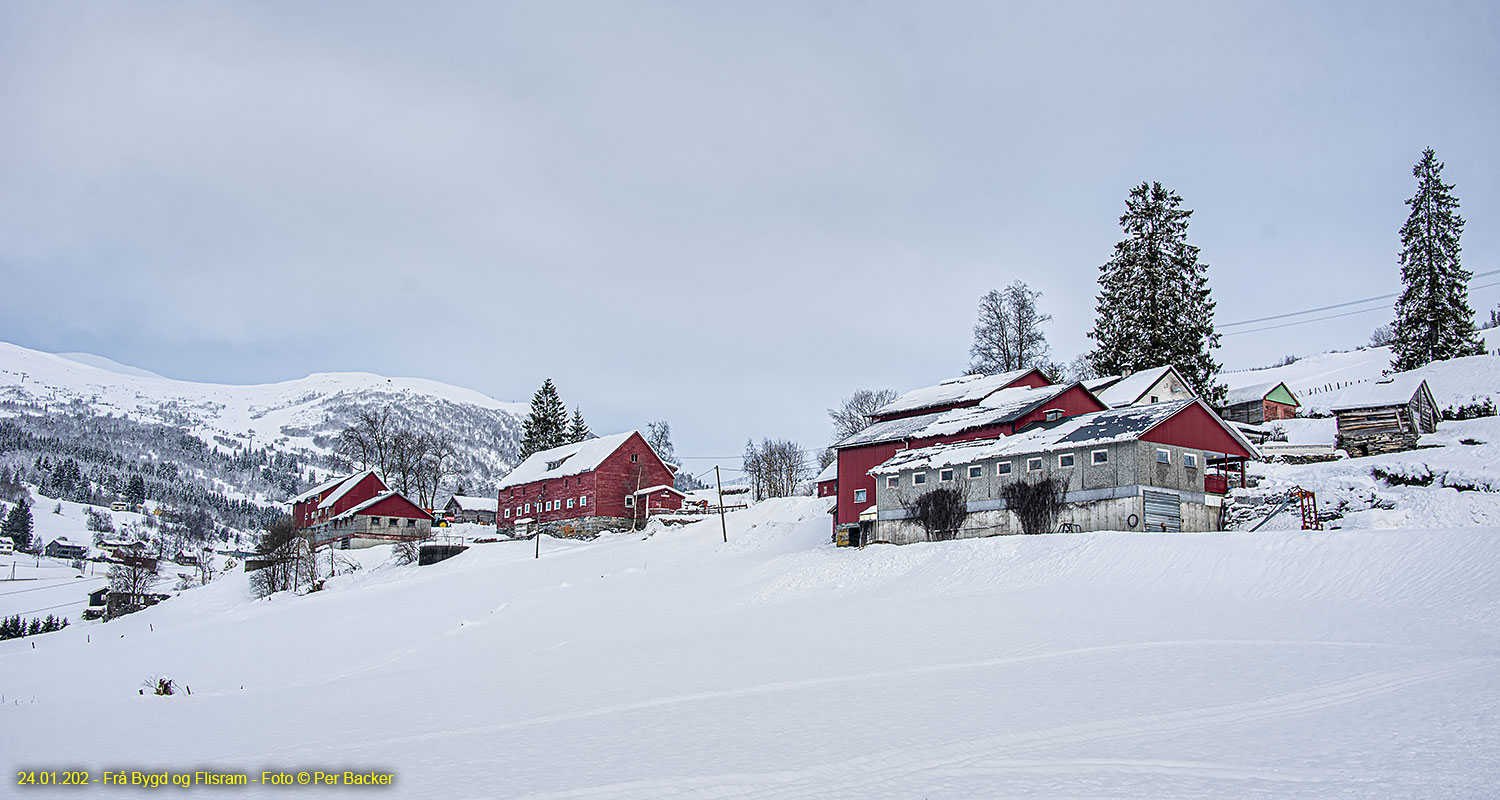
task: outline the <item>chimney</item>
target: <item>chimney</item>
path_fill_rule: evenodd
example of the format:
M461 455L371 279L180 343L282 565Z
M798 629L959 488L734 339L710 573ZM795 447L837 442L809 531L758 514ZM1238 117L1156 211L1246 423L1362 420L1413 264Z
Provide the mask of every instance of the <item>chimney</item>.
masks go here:
M1133 373L1134 369L1132 364L1126 362L1122 367L1121 377L1124 378L1129 377Z

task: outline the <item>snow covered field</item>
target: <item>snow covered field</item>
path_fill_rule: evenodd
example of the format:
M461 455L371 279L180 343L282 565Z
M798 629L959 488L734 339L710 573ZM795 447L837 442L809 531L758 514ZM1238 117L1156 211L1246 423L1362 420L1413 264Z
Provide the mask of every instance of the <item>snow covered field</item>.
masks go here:
M727 545L716 521L583 543L543 540L540 561L528 541L485 544L431 568L385 566L383 549L361 552L366 567L309 596L252 600L240 573L128 618L0 644L0 747L10 768L244 771L370 769L396 772L394 795L416 797L1280 797L1494 797L1500 775L1500 528L1196 535L1104 533L987 539L858 550L831 548L824 501L807 498L766 502L731 515ZM351 796L349 788L173 788L186 796ZM141 681L162 673L192 687L192 696L139 696ZM71 795L113 796L101 785Z

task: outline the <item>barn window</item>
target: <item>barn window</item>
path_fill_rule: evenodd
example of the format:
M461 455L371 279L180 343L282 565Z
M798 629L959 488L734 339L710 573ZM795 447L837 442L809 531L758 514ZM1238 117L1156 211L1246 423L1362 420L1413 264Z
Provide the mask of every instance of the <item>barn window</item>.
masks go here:
M575 501L572 497L567 500L567 508L572 509L575 505Z
M926 482L926 474L923 472L917 472L912 475L912 482L914 486L924 485Z
M1033 472L1042 470L1043 466L1043 459L1038 457L1039 458L1032 458L1028 459L1027 466L1028 472Z
M509 519L511 516L511 509L507 507L504 511L504 518Z
M579 501L579 506L586 506L587 502L587 497L585 494L584 496L580 496Z
M867 493L867 489L856 489L854 499L856 503L866 502Z
M1193 453L1183 453L1183 462L1185 468L1194 469L1197 467L1197 455Z
M1012 464L1008 461L1003 461L996 464L996 476L1003 476L1011 474L1012 470Z
M983 470L982 465L972 465L968 467L968 476L970 479L974 479L982 477Z
M887 479L886 484L888 488L899 488L899 476L892 476L888 476Z
M940 471L940 482L948 482L953 480L954 476L954 471L951 469L944 469Z
M409 527L415 527L417 521L414 519L408 519L406 526Z
M1109 458L1109 454L1108 450L1094 450L1091 455L1091 462L1094 464L1103 464L1108 463Z
M381 524L381 518L377 517L370 517L370 527L379 527Z
M638 454L632 453L630 459L632 463L638 463Z
M1073 454L1061 454L1058 458L1058 464L1059 468L1070 468L1074 466L1075 458Z
M625 499L625 506L628 508L633 508L635 498L632 496L627 496Z
M1169 450L1161 449L1156 450L1156 460L1158 463L1169 464L1171 463L1170 454Z
M531 504L527 502L524 506L525 510L525 513L531 513Z

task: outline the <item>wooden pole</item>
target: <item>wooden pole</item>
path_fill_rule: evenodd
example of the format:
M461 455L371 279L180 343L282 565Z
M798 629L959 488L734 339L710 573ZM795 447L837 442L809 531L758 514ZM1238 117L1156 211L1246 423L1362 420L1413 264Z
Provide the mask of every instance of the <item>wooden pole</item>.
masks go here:
M723 501L722 498L722 484L720 476L719 466L716 464L715 469L719 511L719 515L721 520L721 528L724 542L727 543L727 523L725 522Z

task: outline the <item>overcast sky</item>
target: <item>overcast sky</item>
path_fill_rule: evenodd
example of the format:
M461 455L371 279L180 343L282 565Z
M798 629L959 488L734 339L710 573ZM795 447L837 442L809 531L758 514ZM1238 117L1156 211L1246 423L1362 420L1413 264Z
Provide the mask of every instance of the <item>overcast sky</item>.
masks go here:
M522 401L548 376L601 434L668 418L682 456L738 455L748 435L828 443L826 408L857 388L912 389L963 372L979 295L1019 278L1042 292L1054 356L1063 361L1089 347L1098 266L1109 257L1130 187L1160 180L1195 210L1189 236L1208 264L1220 324L1397 291L1397 238L1421 149L1434 146L1463 205L1465 266L1476 273L1500 268L1500 4L1120 3L392 3L5 3L0 19L0 339L47 351L86 351L186 380L252 383L355 370L439 380ZM1286 355L1360 346L1390 312L1381 311L1226 338L1219 355L1229 369L1259 366ZM1500 286L1471 295L1476 310L1500 304Z

